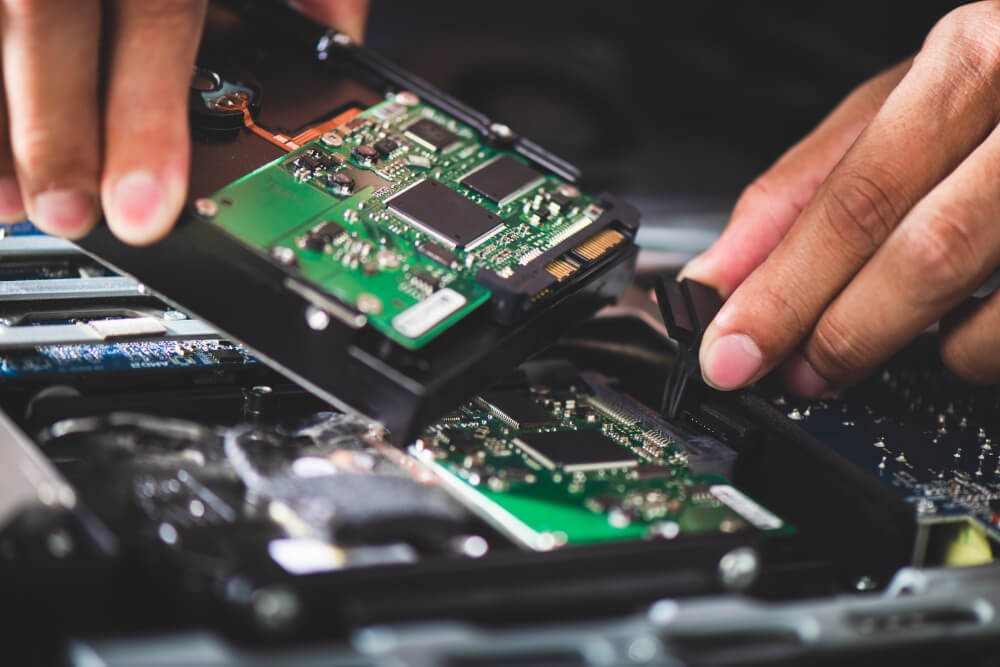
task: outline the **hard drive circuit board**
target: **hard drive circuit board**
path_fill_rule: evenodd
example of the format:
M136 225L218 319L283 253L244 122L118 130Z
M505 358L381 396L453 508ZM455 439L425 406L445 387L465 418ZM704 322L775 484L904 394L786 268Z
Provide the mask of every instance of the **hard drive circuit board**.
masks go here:
M670 435L649 426L637 415L606 399L607 390L596 396L584 385L561 389L543 386L504 388L485 393L432 425L410 451L439 474L447 487L473 509L525 547L544 551L564 545L638 539L670 539L680 534L730 532L757 529L781 534L794 528L731 485L718 473L693 473L683 446Z
M253 131L291 152L217 192L204 207L212 221L282 264L293 268L307 281L357 311L386 336L413 350L422 346L493 297L494 308L519 309L503 300L540 300L562 282L626 242L626 233L597 221L604 209L576 186L538 170L513 153L490 147L470 128L405 92L367 109L349 109L319 128L327 130L308 143L253 127Z

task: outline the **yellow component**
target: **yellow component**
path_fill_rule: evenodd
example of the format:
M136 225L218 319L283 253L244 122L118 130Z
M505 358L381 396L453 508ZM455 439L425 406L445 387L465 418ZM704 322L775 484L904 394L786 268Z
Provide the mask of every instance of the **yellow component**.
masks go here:
M605 229L595 235L577 246L574 250L577 254L589 261L593 261L603 255L610 249L621 243L625 238L623 234L613 229Z
M956 567L979 565L990 563L994 560L989 540L983 531L970 521L966 521L958 530L954 536L944 545L943 564L947 566Z

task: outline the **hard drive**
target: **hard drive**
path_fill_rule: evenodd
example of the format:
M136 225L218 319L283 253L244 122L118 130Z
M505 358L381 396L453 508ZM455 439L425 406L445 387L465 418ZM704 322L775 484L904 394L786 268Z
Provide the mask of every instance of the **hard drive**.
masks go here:
M86 251L246 345L257 355L330 403L374 419L387 426L395 443L411 442L422 426L479 390L620 295L631 274L636 254L637 211L614 195L581 193L575 168L494 119L487 118L367 50L273 2L231 2L211 12L190 94L193 143L190 201L172 233L151 247L135 248L119 242L103 226L79 243Z

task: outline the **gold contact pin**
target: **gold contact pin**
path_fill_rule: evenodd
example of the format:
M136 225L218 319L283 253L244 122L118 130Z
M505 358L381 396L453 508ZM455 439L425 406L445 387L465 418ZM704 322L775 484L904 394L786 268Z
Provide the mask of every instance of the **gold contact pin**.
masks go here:
M607 252L607 251L621 243L625 238L623 234L613 229L605 229L595 235L574 248L574 253L589 261L595 260Z
M548 264L545 268L546 271L556 278L560 282L575 273L578 267L563 259L556 259Z

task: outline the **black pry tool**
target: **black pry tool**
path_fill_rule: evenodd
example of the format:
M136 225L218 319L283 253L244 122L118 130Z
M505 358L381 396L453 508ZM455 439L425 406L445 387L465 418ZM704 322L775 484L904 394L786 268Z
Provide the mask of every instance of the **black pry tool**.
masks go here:
M661 276L657 281L655 289L661 314L669 336L678 344L677 356L668 373L660 407L661 413L669 419L675 418L682 399L687 391L689 380L695 376L700 386L701 373L698 360L699 350L705 330L721 307L723 300L714 288L689 279L677 281L667 276Z

